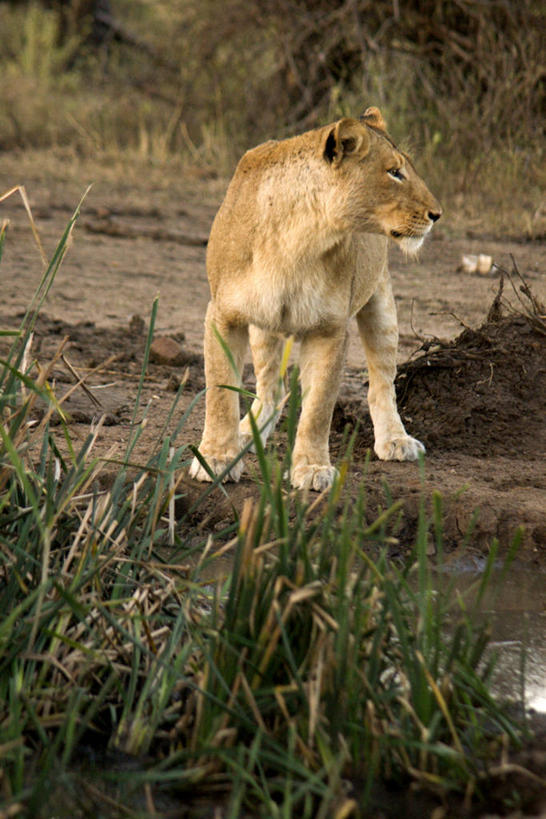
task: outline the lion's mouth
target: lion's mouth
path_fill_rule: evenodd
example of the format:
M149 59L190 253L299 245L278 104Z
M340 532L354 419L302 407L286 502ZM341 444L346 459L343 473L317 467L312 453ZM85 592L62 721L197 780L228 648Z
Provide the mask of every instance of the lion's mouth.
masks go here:
M431 225L422 229L415 227L404 230L390 229L390 236L394 239L417 239L422 240L429 232L432 226Z

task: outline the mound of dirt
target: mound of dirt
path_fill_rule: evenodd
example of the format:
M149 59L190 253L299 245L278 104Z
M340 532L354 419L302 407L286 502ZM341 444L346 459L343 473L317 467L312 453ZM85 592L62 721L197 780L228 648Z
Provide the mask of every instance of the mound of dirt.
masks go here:
M411 418L412 432L430 448L465 452L472 455L528 455L534 458L544 447L545 439L544 412L544 398L546 394L546 336L523 315L514 315L485 323L477 330L465 329L453 342L430 351L400 367L396 385L399 403L403 416Z
M489 319L477 330L466 329L451 343L435 343L399 368L396 384L398 404L401 415L409 430L431 451L453 451L475 456L497 456L542 457L546 442L544 419L544 397L546 393L546 331L540 322L522 314L499 316L497 311L491 310ZM334 429L339 431L347 422L351 425L362 418L362 404L350 398L339 403L334 418ZM369 423L363 423L355 448L357 455L374 445Z

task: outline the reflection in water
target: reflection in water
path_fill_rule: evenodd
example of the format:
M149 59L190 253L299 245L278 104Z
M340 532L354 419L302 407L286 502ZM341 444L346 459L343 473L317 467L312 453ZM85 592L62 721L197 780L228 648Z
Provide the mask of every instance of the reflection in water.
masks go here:
M495 687L501 695L512 697L518 693L521 698L522 678L525 707L546 713L546 613L512 611L495 611L493 618L493 643L499 654L499 658L495 679ZM525 650L522 669L522 647Z
M532 709L546 714L546 572L543 570L512 565L502 580L500 569L493 573L481 609L492 625L491 649L497 653L498 658L494 679L494 691L500 697L524 701L526 709ZM480 565L451 565L449 572L457 590L464 594L480 579Z

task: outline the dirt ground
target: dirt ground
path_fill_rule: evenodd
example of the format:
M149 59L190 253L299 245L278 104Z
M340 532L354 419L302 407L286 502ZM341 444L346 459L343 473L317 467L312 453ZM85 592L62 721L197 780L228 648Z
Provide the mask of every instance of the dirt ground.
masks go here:
M44 306L32 347L38 360L47 362L65 335L70 337L64 356L81 375L115 355L115 359L87 377L95 402L79 387L66 405L75 437L85 439L92 419L107 413L96 452L123 451L130 427L153 298L160 295L155 335L172 337L180 347L174 363L149 363L141 406L150 405L138 455L145 460L161 436L178 383L187 367L189 375L171 428L203 386L202 329L208 294L205 267L206 238L227 181L204 178L196 172L121 167L29 153L3 156L0 165L0 194L17 184L24 184L46 253L49 258L88 183L94 183L83 204L71 246ZM469 224L448 210L417 260L406 260L393 246L391 266L400 322L400 364L399 399L406 425L427 447L424 488L427 498L437 489L445 499L445 545L455 551L462 543L476 509L480 510L469 545L478 561L496 536L506 551L518 526L525 526L520 560L546 566L546 489L544 409L546 401L546 338L528 320L504 310L504 318L482 327L499 285L498 270L484 276L458 271L462 254L489 254L500 267L512 271L512 256L536 298L546 302L546 242L493 236L486 216ZM340 457L343 428L359 425L346 490L354 494L365 480L370 520L392 499L404 499L404 514L396 534L402 547L407 546L415 529L422 482L417 465L364 460L373 438L365 400L365 362L353 327L345 375L333 422L332 453ZM21 198L16 193L0 204L0 221L11 220L0 268L0 329L15 328L39 283L42 266ZM247 497L258 492L251 464L240 484L228 486L229 502L219 492L210 499L199 533L223 528ZM198 443L203 423L204 401L201 397L175 443ZM61 363L54 369L59 395L75 382L67 366ZM504 282L504 297L515 308L523 308L509 281ZM201 490L189 480L182 485L190 498ZM463 331L455 345L445 346Z

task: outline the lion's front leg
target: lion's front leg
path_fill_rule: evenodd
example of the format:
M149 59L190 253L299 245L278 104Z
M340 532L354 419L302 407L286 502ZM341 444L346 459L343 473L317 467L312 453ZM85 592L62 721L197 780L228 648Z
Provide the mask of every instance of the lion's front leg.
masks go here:
M327 335L317 333L306 336L302 341L300 357L300 373L302 393L302 409L292 456L291 483L296 488L309 488L319 491L326 489L332 485L337 472L330 462L328 442L332 415L339 388L345 355L347 333L345 328Z
M211 299L208 307L205 322L205 332L204 349L206 385L206 414L204 430L199 450L214 475L221 474L240 451L239 426L239 397L237 392L225 386L239 387L241 383L241 373L248 340L248 330L247 326L235 325L227 321ZM213 480L196 457L190 466L190 477L203 481ZM243 469L243 463L240 459L225 478L236 481L240 479ZM217 335L219 335L231 354L232 362L227 355Z
M416 460L425 449L421 442L407 434L397 410L394 383L396 372L396 359L398 343L398 328L395 304L390 279L387 275L370 300L357 315L357 321L367 360L369 377L368 404L374 428L375 443L374 448L378 457L384 460Z

